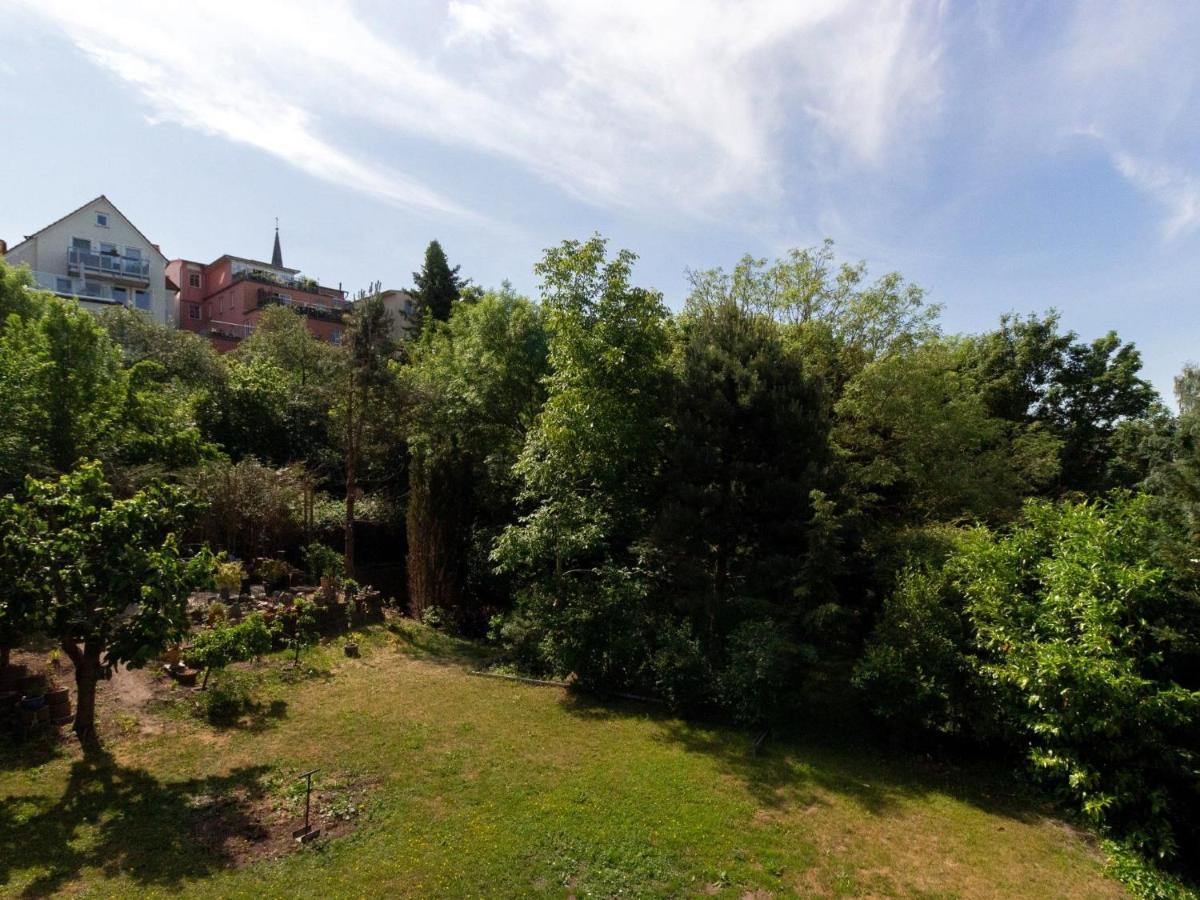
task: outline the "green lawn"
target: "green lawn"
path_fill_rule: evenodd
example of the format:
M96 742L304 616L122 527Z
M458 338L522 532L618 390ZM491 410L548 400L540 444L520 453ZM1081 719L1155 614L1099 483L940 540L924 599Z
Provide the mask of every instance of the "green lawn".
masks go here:
M306 658L315 671L294 684L280 673L280 657L255 668L262 704L259 716L222 730L190 719L181 709L186 697L131 714L108 701L105 752L86 760L77 750L0 752L0 894L41 895L58 891L90 896L509 896L720 895L1087 897L1121 895L1120 887L1102 877L1103 858L1085 838L976 772L890 759L825 733L751 755L749 738L735 731L688 725L646 706L595 704L554 689L471 676L464 648L410 624L398 636L379 627L364 642L362 659L344 660L336 647L313 650ZM297 806L291 777L307 768L319 768L325 807L351 818L355 828L297 851L277 834L261 843L284 855L243 864L234 835L255 829L251 810L270 811L290 827Z

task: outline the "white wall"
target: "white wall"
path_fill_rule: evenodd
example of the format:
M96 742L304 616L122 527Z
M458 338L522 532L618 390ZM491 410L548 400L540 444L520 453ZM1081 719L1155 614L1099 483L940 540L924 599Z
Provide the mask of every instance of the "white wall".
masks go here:
M4 260L13 265L27 264L33 271L68 276L68 251L74 237L87 238L93 242L93 251L97 250L100 242L113 243L121 249L127 246L139 249L143 260L149 261L149 284L145 289L150 292L151 308L148 313L155 322L174 327L174 298L165 289L165 259L108 201L100 199L48 228L28 241L9 250ZM82 297L79 302L86 308L98 310L106 308L107 304L90 302ZM107 228L97 224L96 213L105 213L108 218ZM133 305L133 286L123 285L129 288L129 305ZM108 278L96 277L95 281L108 283Z

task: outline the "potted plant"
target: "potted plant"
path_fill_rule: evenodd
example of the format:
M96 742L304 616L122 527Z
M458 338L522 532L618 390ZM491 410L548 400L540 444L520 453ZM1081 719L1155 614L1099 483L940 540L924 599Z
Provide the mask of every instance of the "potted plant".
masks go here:
M320 580L321 591L324 602L329 603L333 601L337 584L344 571L344 560L342 554L318 542L313 542L306 547L303 552L306 566L309 572Z
M245 575L244 569L240 562L234 561L225 561L217 564L214 579L220 593L222 600L228 601L232 592L240 592Z

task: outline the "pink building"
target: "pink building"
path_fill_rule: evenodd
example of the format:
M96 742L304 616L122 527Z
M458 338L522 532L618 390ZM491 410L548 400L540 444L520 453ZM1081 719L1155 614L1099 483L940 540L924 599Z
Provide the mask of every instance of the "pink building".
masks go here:
M178 289L178 327L206 335L221 353L231 349L252 332L263 310L272 305L284 305L305 316L308 330L321 340L337 344L341 340L350 306L344 291L319 285L315 280L301 276L299 270L284 267L277 229L271 263L224 254L208 265L182 259L171 260L166 266L166 276Z

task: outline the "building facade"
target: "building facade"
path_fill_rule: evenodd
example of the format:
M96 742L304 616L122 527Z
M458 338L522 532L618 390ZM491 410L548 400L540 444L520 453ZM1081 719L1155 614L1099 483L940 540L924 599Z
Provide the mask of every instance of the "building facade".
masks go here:
M301 275L300 270L284 267L277 231L271 263L227 254L208 264L182 259L171 260L166 266L166 275L178 288L177 301L179 327L207 336L218 350L224 352L235 347L254 330L263 311L273 305L286 306L304 316L308 330L319 340L340 344L350 309L344 290L327 287Z
M86 308L96 311L115 306L125 306L139 310L156 322L170 327L176 325L174 292L166 283L166 256L106 198L103 194L13 246L4 253L5 262L15 266L28 265L38 287L64 297L76 298Z
M388 289L380 292L380 297L388 316L390 336L393 340L399 341L409 336L416 328L418 324L418 313L416 307L416 300L409 291L400 289Z

